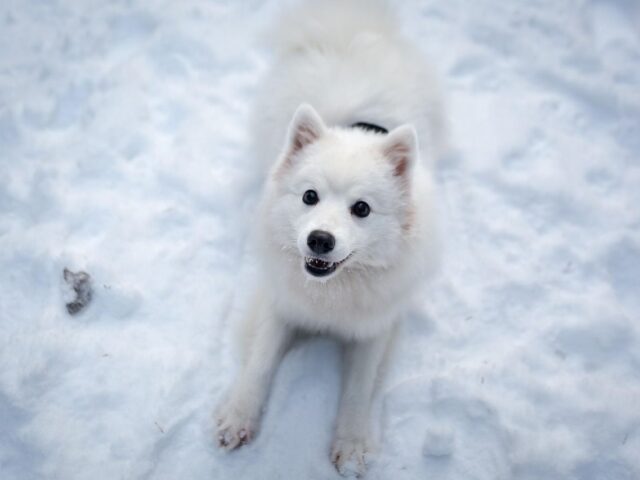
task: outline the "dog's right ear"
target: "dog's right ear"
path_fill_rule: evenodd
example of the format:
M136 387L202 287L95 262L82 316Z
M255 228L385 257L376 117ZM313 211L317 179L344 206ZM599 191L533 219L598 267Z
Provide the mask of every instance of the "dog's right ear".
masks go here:
M279 171L292 165L297 154L308 145L314 142L323 136L326 130L326 126L317 112L308 104L301 104L297 109L289 126L284 156L278 169Z
M324 122L319 115L311 105L305 103L300 105L294 114L293 118L289 127L288 140L289 138L289 151L294 154L301 150L307 145L312 143L321 137L324 133L326 129Z

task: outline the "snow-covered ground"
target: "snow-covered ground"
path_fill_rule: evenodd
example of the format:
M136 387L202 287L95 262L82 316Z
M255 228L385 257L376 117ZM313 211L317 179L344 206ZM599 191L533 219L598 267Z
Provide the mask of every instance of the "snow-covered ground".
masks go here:
M276 379L261 433L254 444L226 456L215 449L210 413L236 368L228 322L245 281L238 274L254 193L246 125L250 103L266 58L253 42L276 6L258 1L106 1L5 0L0 3L0 479L326 479L338 477L327 457L339 385L339 349L327 338L298 343L286 357ZM441 1L401 2L407 34L421 44L439 71L448 97L452 153L438 168L448 247L442 275L425 288L419 305L408 322L380 402L382 452L368 474L369 479L530 480L632 480L640 478L640 5L636 0ZM94 279L95 297L85 312L73 317L66 313L63 268L88 271Z

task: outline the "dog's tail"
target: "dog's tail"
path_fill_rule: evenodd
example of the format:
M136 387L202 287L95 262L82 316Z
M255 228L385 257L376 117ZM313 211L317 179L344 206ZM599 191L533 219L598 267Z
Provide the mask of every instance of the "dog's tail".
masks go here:
M347 48L355 42L369 42L381 37L394 36L398 34L398 23L386 0L301 0L282 15L268 34L269 44L277 54L282 55L311 50L338 50Z

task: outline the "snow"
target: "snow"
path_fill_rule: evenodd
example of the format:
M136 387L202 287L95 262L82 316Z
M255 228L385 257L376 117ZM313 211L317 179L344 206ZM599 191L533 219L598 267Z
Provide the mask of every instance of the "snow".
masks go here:
M448 425L439 426L436 422L435 426L429 426L425 438L423 445L423 455L433 457L447 457L452 455L455 444L455 434Z
M0 4L0 440L1 479L338 478L327 457L340 382L338 347L328 338L311 339L293 346L278 372L261 431L255 443L227 456L216 450L210 414L236 369L230 326L246 283L241 274L243 244L256 196L247 132L249 106L267 57L253 42L276 9L274 3L211 1L164 2L8 0ZM446 253L442 274L426 287L407 323L377 409L381 415L379 455L371 463L368 479L640 479L640 4L631 0L448 1L403 2L401 13L407 33L421 45L439 71L447 97L452 153L437 169L445 224ZM86 310L72 317L67 312L64 267L92 275L95 296Z

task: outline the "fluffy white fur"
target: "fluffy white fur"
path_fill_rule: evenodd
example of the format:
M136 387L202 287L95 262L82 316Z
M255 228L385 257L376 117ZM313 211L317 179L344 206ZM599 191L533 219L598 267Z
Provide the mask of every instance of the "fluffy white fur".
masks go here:
M433 83L421 55L401 37L387 8L379 2L346 0L305 3L287 13L274 31L276 56L254 113L255 154L271 165L261 206L260 222L255 235L263 278L243 324L244 359L240 373L217 412L219 444L230 450L251 440L257 431L259 418L275 370L293 334L298 330L327 333L339 338L345 346L344 381L331 457L340 473L364 473L366 457L373 451L370 412L373 395L397 326L418 284L437 262L437 247L431 166L439 148L440 126L439 107ZM323 255L310 250L307 239L314 229L332 233L336 246ZM316 277L305 268L305 257L320 258L336 267L329 275ZM388 135L348 127L357 121L382 125L390 131ZM352 206L360 200L370 205L370 214L362 219L353 214ZM313 206L301 201L308 189L317 192L320 201Z

